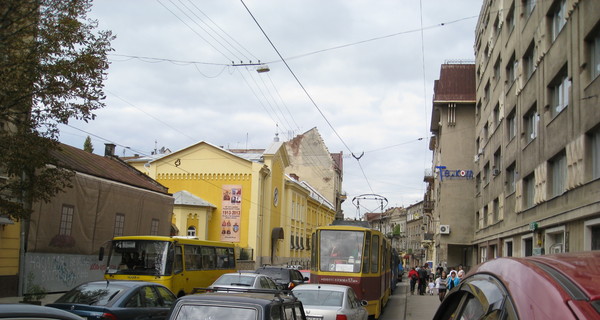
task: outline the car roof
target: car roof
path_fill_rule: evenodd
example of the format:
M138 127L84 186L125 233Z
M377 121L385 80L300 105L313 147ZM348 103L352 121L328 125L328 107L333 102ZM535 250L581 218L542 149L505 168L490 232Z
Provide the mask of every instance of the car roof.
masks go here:
M50 307L27 304L0 304L0 318L26 318L30 319L35 318L68 320L81 320L81 317L69 312L62 310Z
M561 304L566 307L567 301L573 308L578 301L595 301L600 300L600 277L594 275L600 274L600 251L592 251L577 253L568 253L518 258L505 257L491 260L476 266L466 275L466 279L476 273L493 275L502 281L509 291L519 312L531 312L541 314L545 313L557 315ZM540 292L544 292L544 298L540 301L544 305L532 303L532 297L538 296Z
M143 281L121 280L111 280L109 281L105 280L101 280L97 281L92 281L80 284L81 285L102 285L119 286L125 288L132 288L151 285L149 286L162 286L162 285L152 282Z
M292 291L305 290L319 290L336 291L343 292L349 289L350 288L349 286L333 284L303 284L292 289Z
M191 302L206 301L226 303L248 303L261 305L265 305L269 304L273 301L277 301L283 302L287 301L292 302L296 300L296 297L280 294L276 292L268 293L266 289L260 292L262 290L241 290L235 293L237 294L232 294L225 292L210 292L199 294L188 295L179 298L178 301L182 302Z

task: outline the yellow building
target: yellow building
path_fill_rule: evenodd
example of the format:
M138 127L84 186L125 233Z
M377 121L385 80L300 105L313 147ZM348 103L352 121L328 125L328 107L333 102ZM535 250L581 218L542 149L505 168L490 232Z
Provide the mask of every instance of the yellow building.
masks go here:
M242 259L254 261L254 267L266 264L280 265L293 263L307 265L310 258L310 236L317 224L329 224L334 219L335 213L334 207L307 184L285 175L285 169L289 164L288 154L282 142L275 141L267 150L241 150L229 151L206 142L201 142L172 153L160 155L149 161L142 158L129 160L130 164L169 188L176 198L173 219L173 224L179 236L194 236L205 239L233 242L241 248Z
M20 242L19 238L20 234L20 223L16 223L7 217L3 216L0 216L0 297L8 296L16 294L18 289L19 258Z

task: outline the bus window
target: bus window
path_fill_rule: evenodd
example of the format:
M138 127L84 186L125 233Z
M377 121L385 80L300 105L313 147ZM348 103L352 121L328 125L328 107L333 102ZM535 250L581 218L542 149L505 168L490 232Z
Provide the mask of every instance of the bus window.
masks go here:
M200 246L187 245L184 247L185 259L185 269L188 270L201 270L202 268L202 257L201 253Z
M376 274L379 270L379 238L378 234L373 236L371 247L372 245L371 262L371 272Z
M350 272L359 272L362 261L363 250L362 246L364 235L363 231L322 230L319 234L319 243L320 247L317 249L313 246L313 251L317 250L320 264L319 265L321 271Z
M371 259L369 259L371 250L371 232L367 232L366 235L365 239L364 258L365 256L363 268L363 273L369 273Z
M112 242L111 256L109 256L107 274L124 274L157 275L163 275L166 273L169 244L168 242L147 240L120 240Z
M216 267L216 257L215 248L213 247L203 247L205 246L201 247L202 257L202 269L215 269Z
M235 268L235 261L232 256L233 256L232 249L230 248L216 248L217 262L217 268L220 269L230 269Z
M175 274L179 273L183 271L183 264L182 260L183 258L183 254L181 246L175 246L175 250L173 266L173 273Z

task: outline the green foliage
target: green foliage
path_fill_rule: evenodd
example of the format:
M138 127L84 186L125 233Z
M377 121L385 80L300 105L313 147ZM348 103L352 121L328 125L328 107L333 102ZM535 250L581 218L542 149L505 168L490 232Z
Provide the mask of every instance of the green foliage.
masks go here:
M59 124L67 124L70 119L89 121L94 119L94 111L104 107L103 83L108 67L107 53L111 50L110 41L115 38L107 31L95 32L97 22L86 17L91 7L91 0L3 0L0 9L0 96L0 174L8 179L0 179L0 214L8 215L16 219L29 217L31 203L41 200L48 201L57 193L70 185L71 173L51 165L56 164L54 155L59 146L58 142Z
M83 146L83 150L90 153L93 153L94 149L92 144L90 136L87 136Z
M47 291L44 287L34 283L35 278L34 274L30 272L27 277L27 288L26 292L23 297L23 301L28 302L36 301L40 301L42 299L47 295Z

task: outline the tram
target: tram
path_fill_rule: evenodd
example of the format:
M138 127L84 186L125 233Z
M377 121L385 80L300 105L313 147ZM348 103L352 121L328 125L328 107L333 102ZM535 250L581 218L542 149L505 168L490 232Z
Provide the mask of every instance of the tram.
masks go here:
M378 319L391 294L392 276L392 250L390 241L380 232L363 225L331 225L318 227L312 237L311 266L311 283L336 284L346 285L352 287L360 300L366 300L368 303L367 307L369 315Z

